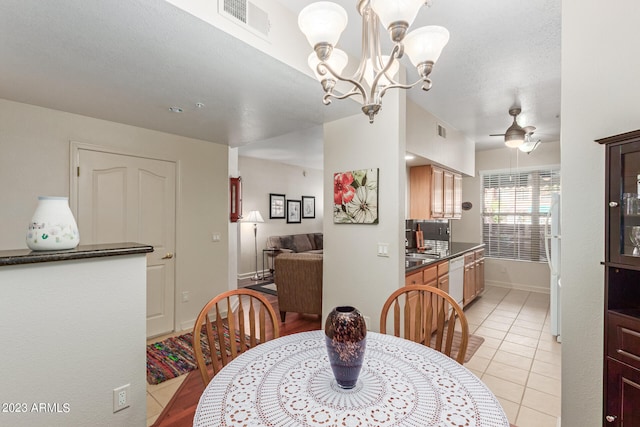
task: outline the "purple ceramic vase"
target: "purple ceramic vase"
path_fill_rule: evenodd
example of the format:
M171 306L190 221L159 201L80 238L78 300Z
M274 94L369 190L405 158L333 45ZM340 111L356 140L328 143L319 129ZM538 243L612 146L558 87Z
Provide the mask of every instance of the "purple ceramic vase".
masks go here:
M331 367L338 386L344 389L351 389L356 385L363 363L366 345L366 335L367 331L364 317L356 308L349 306L340 306L333 309L328 316L325 323L326 346Z

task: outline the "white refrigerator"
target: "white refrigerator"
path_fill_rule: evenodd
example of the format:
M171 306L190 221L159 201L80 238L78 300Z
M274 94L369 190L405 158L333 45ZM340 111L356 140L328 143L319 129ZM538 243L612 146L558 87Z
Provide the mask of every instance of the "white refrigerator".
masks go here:
M561 199L560 194L553 194L551 207L547 215L545 226L545 247L547 260L550 270L550 300L551 334L556 337L557 341L561 342L561 291L562 287L561 278L561 260L560 256L561 240Z

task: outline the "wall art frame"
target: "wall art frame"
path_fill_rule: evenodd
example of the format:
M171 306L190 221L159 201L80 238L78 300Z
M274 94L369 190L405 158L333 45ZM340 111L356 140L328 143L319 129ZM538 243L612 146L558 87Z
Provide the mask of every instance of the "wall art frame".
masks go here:
M315 218L315 197L313 196L302 196L302 218L308 219L309 218Z
M230 203L229 207L230 211L230 222L238 222L242 217L242 186L241 184L242 180L240 176L238 177L229 177L229 191Z
M269 198L269 219L285 219L286 215L285 208L286 210L285 199L286 201L285 194L270 193Z
M372 168L370 169L363 169L334 173L334 191L333 222L337 224L378 224L379 220L378 211L378 186L379 168Z
M287 199L286 218L286 223L301 223L301 200L291 200Z

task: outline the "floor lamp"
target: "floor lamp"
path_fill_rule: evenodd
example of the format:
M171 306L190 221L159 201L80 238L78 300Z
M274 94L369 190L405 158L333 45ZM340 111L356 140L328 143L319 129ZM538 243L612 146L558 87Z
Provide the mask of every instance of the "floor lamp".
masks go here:
M263 223L264 221L259 211L258 210L254 210L249 212L249 213L244 221L245 222L254 224L254 234L255 256L255 274L250 279L256 281L260 279L258 272L258 265L257 261L258 257L257 246L257 223Z

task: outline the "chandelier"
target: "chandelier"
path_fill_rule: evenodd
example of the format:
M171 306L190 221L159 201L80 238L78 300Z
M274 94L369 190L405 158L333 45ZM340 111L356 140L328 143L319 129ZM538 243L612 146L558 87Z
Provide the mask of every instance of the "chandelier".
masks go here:
M345 52L335 47L348 21L346 10L334 2L322 1L310 4L301 11L298 18L298 24L314 51L308 58L308 62L324 89L323 102L326 106L331 103L331 98L344 99L354 96L362 97L362 110L369 118L369 122L373 123L375 115L380 111L383 97L387 90L393 88L408 89L422 82L422 89L427 91L433 86L429 76L444 47L449 39L449 31L439 26L424 26L407 33L421 6L431 2L428 0L358 0L357 8L362 18L362 52L358 68L352 76L340 75L348 63L348 57ZM393 79L399 68L399 61L405 52L419 73L419 79L411 84L402 84ZM389 55L381 55L379 28L380 24L388 31L393 47ZM350 83L354 86L344 94L335 93L334 89L338 80Z

